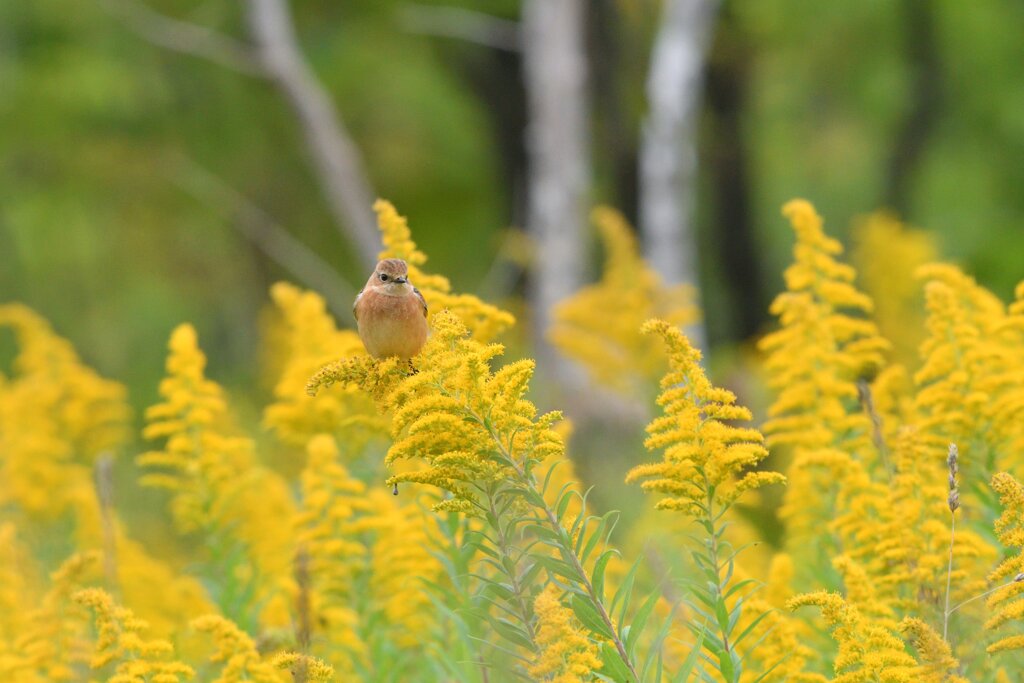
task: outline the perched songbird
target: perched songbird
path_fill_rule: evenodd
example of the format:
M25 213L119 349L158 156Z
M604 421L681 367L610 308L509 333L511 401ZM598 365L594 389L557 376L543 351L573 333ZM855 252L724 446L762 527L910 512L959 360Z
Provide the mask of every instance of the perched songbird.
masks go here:
M427 306L422 294L408 282L408 270L406 262L400 259L386 259L380 261L361 292L356 297L353 308L359 334L368 353L375 358L398 357L406 361L417 355L427 340L428 328L426 319Z

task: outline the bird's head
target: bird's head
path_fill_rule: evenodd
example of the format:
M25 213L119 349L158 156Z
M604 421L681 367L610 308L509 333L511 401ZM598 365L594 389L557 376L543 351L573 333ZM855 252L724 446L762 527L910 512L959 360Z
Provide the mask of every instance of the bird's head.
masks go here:
M404 260L392 258L379 261L367 284L367 288L373 288L389 294L402 294L411 289L408 279L408 267Z

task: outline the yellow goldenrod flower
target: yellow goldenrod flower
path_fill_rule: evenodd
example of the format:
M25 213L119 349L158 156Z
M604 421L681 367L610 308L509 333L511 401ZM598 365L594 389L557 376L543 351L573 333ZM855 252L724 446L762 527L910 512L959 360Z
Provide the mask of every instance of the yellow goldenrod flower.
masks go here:
M920 282L913 275L915 268L935 260L938 254L934 236L926 231L908 228L891 214L880 212L863 218L854 225L853 238L856 248L852 250L851 257L865 292L874 302L873 317L884 337L892 342L894 358L907 365L917 359L917 348L922 338L924 321L922 308L923 292Z
M747 598L743 615L737 629L741 632L752 625L756 629L751 638L758 645L745 654L748 662L741 678L742 683L757 681L765 683L825 683L826 677L806 671L809 662L815 659L816 653L809 645L811 633L807 626L784 609L787 601L791 596L790 586L794 574L792 560L788 554L777 554L772 559L764 587ZM760 619L754 626L754 619Z
M191 679L194 675L192 668L173 659L173 648L170 642L159 640L144 640L141 634L149 627L144 621L135 617L131 610L117 605L108 593L99 589L84 589L72 596L76 602L92 610L95 620L97 635L94 654L90 662L92 668L97 669L116 664L115 673L107 680L111 683L176 683Z
M312 377L306 389L312 393L335 382L356 385L375 396L393 411L391 427L394 440L385 461L390 464L407 459L417 459L428 464L425 469L395 474L388 483L408 482L433 485L453 495L437 504L434 509L472 511L476 488L504 479L508 471L495 457L496 452L511 462L539 461L564 452L561 440L551 427L561 416L555 412L538 417L534 405L523 398L534 369L533 361L519 361L492 372L489 361L503 352L501 345L485 345L468 336L468 329L454 313L442 311L433 317L433 333L417 360L417 373L407 374L394 359L379 361L361 358L349 359L327 366Z
M199 348L196 333L190 325L180 325L170 336L167 375L159 389L164 401L147 409L146 439L164 439L164 449L143 454L136 459L141 467L158 470L142 476L141 483L171 490L171 508L177 528L182 533L201 533L210 540L211 560L218 566L210 567L211 578L224 588L217 597L219 606L236 619L256 620L256 609L264 622L284 627L288 622L286 594L291 585L291 559L294 553L290 522L295 512L288 485L280 476L257 464L251 439L233 435L222 387L205 377L205 356Z
M99 554L94 552L75 553L50 575L50 587L43 596L34 596L33 604L24 604L19 614L9 614L6 618L20 617L17 630L9 633L4 639L6 648L10 649L12 655L0 661L0 671L9 675L10 680L71 681L77 678L76 672L89 662L91 646L87 623L72 596L86 584L94 582L98 577ZM6 535L0 536L8 553L14 554L22 562L26 562L16 538Z
M286 676L275 666L274 662L265 660L258 651L252 638L231 621L218 615L207 615L193 620L192 625L198 631L210 634L214 641L215 651L209 660L214 663L222 663L219 676L210 683L240 683L245 680L255 683L286 683L292 676Z
M375 488L371 495L376 514L372 522L378 533L372 548L372 560L370 566L370 587L376 604L381 605L388 639L399 647L413 652L435 628L435 613L427 587L429 583L437 583L442 573L442 568L431 552L426 519L422 508L414 503L401 504L387 492Z
M790 610L809 605L819 607L839 647L834 663L834 669L837 676L832 680L838 683L913 683L919 680L916 660L906 652L904 642L884 623L864 617L857 608L847 603L840 595L823 591L797 596L788 602Z
M352 387L336 387L311 399L305 392L306 381L316 370L338 357L351 357L363 354L362 344L356 334L349 330L338 330L321 295L281 282L270 289L279 319L280 347L275 358L282 363L274 389L274 401L264 411L264 425L289 444L304 445L317 433L332 433L341 438L350 457L357 456L369 441L386 433L387 427L376 408L364 393Z
M0 500L0 504L15 505L28 516L44 522L54 521L79 505L91 492L89 468L100 453L115 450L126 440L129 412L124 386L100 377L81 362L70 343L55 334L47 322L28 308L18 304L0 305L0 328L10 328L14 333L16 352L10 377L0 379Z
M302 489L302 506L296 518L299 546L308 557L312 614L307 617L314 631L312 637L322 632L331 645L329 659L335 667L352 677L357 666L368 666L366 646L358 630L360 616L355 608L358 602L356 581L360 574L366 571L369 563L369 551L365 537L373 524L374 504L366 495L366 484L352 476L340 462L337 444L332 437L325 434L314 437L307 446L308 460L301 477Z
M916 407L921 416L919 424L923 434L939 449L949 442L957 443L961 451L961 466L968 478L982 463L991 468L1001 434L991 429L991 409L1002 391L1020 392L1020 387L1000 386L1009 360L999 341L999 331L1005 322L1005 308L1001 301L954 266L943 264L931 264L918 269L918 276L927 280L925 287L928 335L921 347L922 366L913 377L917 386Z
M537 621L535 641L539 656L528 672L536 680L557 683L579 683L595 680L593 674L601 668L602 664L597 654L597 647L587 636L568 607L562 604L558 589L550 583L537 596L534 605Z
M922 663L916 680L922 683L969 683L967 679L958 674L960 663L953 655L948 643L926 623L917 618L907 617L900 622L899 630L913 645Z
M874 323L863 317L874 309L871 299L854 287L855 270L835 259L843 251L840 243L824 234L821 219L809 202L795 199L782 207L796 234L793 264L785 270L786 291L777 296L770 311L779 318L782 328L764 337L758 345L767 355L765 362L769 386L778 392L763 428L769 444L794 446L794 459L788 471L790 482L780 514L787 524L787 540L801 546L816 532L816 526L830 518L836 484L846 477L845 469L855 454L872 469L877 458L871 443L871 423L858 404L858 381L872 378L882 366L889 344L880 336Z
M985 629L995 629L1024 617L1024 551L1024 500L1024 486L1008 473L1002 472L995 475L992 480L992 487L999 496L1004 511L995 523L996 536L1005 547L1018 549L1018 553L1003 560L989 576L991 582L1004 584L988 598L988 606L996 613L985 622ZM1024 648L1024 634L1019 633L1003 637L988 647L988 653Z
M655 316L682 327L699 319L693 287L686 285L669 286L662 283L656 272L646 264L640 255L633 232L622 215L613 209L601 207L593 210L592 217L604 244L605 263L601 281L583 288L556 306L548 335L552 343L569 357L581 363L598 382L625 394L640 395L664 372L664 361L655 347L657 342L639 331L642 323Z
M749 421L752 417L748 409L735 404L735 396L727 390L714 387L708 380L699 364L700 354L677 328L665 321L651 320L642 327L645 333L659 335L667 345L671 370L661 381L663 391L657 400L666 414L654 420L647 428L649 435L645 443L649 450L665 449L663 462L637 466L628 473L627 483L643 479L642 489L669 495L657 503L658 508L679 510L694 518L713 517L736 500L744 491L786 480L780 473L761 471L742 471L754 466L768 455L759 430L732 426L732 421Z
M379 255L380 259L394 258L403 260L407 263L409 280L415 284L427 302L431 319L440 311L449 310L459 318L474 338L482 342L489 342L514 324L515 320L511 314L484 302L475 296L467 294L458 295L451 293L451 285L447 278L440 275L429 275L420 269L427 262L427 257L411 239L411 233L405 217L399 215L394 206L385 200L378 200L374 205L385 249Z
M917 428L905 427L890 441L890 453L893 458L895 471L888 485L872 484L858 492L847 486L845 493L854 499L841 505L845 513L839 516L833 526L849 556L859 562L870 576L879 599L894 609L908 610L917 609L923 604L939 605L947 581L950 534L946 467L933 448L923 441ZM993 549L976 533L967 528L957 528L953 569L949 576L955 602L974 595L984 589L983 574L994 558ZM937 611L933 618L942 619Z
M334 680L334 672L333 668L317 658L292 652L277 655L273 661L273 665L280 669L286 669L292 672L294 680L309 683L322 683Z

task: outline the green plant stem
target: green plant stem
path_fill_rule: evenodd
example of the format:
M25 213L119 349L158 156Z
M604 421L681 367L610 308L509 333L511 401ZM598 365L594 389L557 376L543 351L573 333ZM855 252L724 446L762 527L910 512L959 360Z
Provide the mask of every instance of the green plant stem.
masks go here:
M599 617L612 635L611 639L623 663L629 670L635 681L639 681L639 677L614 624L604 605L603 596L598 596L574 548L569 544L562 547L566 558L570 560L573 568L577 573L579 580L594 604ZM561 537L565 531L554 512L537 489L535 481L515 459L490 426L471 411L468 411L488 432L504 458L509 464L522 484L531 490L541 502L539 506L552 530Z
M945 596L944 618L943 625L943 640L947 641L949 619L952 612L949 607L951 587L951 579L955 538L955 511L951 511L951 532L949 548L947 574L947 582Z
M519 578L514 571L509 571L502 565L509 580L516 598L515 605L519 612L519 617L526 628L531 642L535 642L535 631L531 619L531 611L524 599L524 589L520 582ZM515 546L505 533L501 523L501 519L495 505L494 491L488 490L487 495L488 510L497 522L495 530L497 535L498 549L502 556L509 559L514 568L519 564L509 551Z
M980 594L967 599L955 605L955 606L948 610L948 614L951 615L959 609L964 606L979 599L983 598L999 590L1015 583L1019 583L1022 579L1015 578L1005 583L990 589Z
M715 576L715 598L724 602L724 587L721 582L719 562L719 550L718 535L715 523L716 519L714 511L714 491L704 473L705 487L707 494L707 503L708 523L707 527L710 537L710 546L709 550L711 563ZM728 633L722 628L721 633L723 647L726 657L732 662L732 650L730 646ZM736 681L735 671L731 671L730 681ZM726 672L721 672L724 677Z

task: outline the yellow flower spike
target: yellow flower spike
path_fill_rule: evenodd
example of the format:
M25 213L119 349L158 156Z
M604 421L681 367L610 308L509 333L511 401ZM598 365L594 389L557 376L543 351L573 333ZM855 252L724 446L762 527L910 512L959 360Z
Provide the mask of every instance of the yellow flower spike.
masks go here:
M784 483L785 477L775 472L743 472L767 456L762 435L756 430L732 426L726 422L751 419L749 410L735 404L735 396L730 392L712 386L699 365L700 354L679 330L666 321L652 320L644 324L643 332L660 336L668 349L671 371L661 380L663 391L658 400L666 415L656 418L648 427L648 437L645 444L649 450L665 449L663 462L636 466L627 475L626 482L643 480L642 489L669 495L657 503L658 508L679 510L690 516L699 518L714 514L710 509L728 507L745 491L769 484Z
M815 659L816 652L808 645L812 638L807 625L783 609L791 593L790 584L794 574L792 558L786 554L775 554L771 560L766 581L762 590L752 594L746 598L744 613L736 627L740 633L752 625L755 629L750 638L759 644L745 655L748 662L740 679L742 683L825 683L827 679L823 675L806 672L808 662ZM760 620L757 624L752 624L756 618Z
M534 680L558 683L582 683L593 680L592 674L601 669L602 663L597 653L597 647L587 636L571 610L562 603L558 590L553 584L549 584L538 595L534 604L537 621L535 642L539 655L529 671Z
M331 663L352 680L357 664L365 665L368 649L358 632L359 616L353 608L356 576L367 569L370 553L362 537L371 526L377 509L374 502L368 498L365 484L351 475L339 461L339 450L335 439L328 435L317 435L307 445L308 460L301 476L302 506L295 520L299 546L307 557L311 596L309 622L313 627L313 637L324 636L333 644Z
M1024 486L1008 473L1002 472L994 476L991 483L1004 509L994 526L997 537L1004 546L1018 549L1017 554L1004 559L989 576L989 582L1003 584L988 597L988 607L995 612L985 623L985 629L994 630L1024 617L1024 580L1020 580L1024 573L1024 520ZM987 648L989 653L1024 648L1024 634L1018 633L1003 637Z
M309 392L337 383L355 385L374 396L393 413L391 428L394 441L385 459L389 465L401 460L418 460L427 464L427 468L395 474L387 483L409 482L433 485L453 494L434 508L466 512L472 509L473 487L501 480L506 472L494 455L497 447L501 456L515 460L531 452L536 459L562 453L561 441L549 427L558 417L557 413L537 418L534 405L522 397L533 371L532 361L519 362L492 373L489 362L504 351L500 345L486 345L471 337L468 328L454 312L442 311L432 319L432 335L416 360L417 371L413 373L392 359L385 361L351 359L323 367L308 383Z
M90 661L92 647L84 613L72 597L84 586L99 580L100 553L93 551L73 554L55 571L50 574L50 587L43 596L33 596L33 603L23 605L17 629L0 640L6 640L15 654L14 660L0 660L0 672L10 674L17 670L20 675L11 675L10 680L21 680L32 672L39 676L39 680L60 681L73 679L75 669ZM13 533L13 526L0 529L0 540L7 551L13 553L24 570L26 558L20 557L23 551Z
M200 349L195 329L186 323L173 330L168 347L167 376L160 384L162 402L147 410L146 438L165 440L163 449L144 453L136 460L146 471L140 483L172 490L171 511L176 527L181 534L200 533L207 539L216 538L216 545L235 544L233 553L217 547L230 566L210 567L214 580L240 582L254 589L253 599L244 604L232 604L232 617L248 621L259 620L269 627L287 625L285 594L290 588L293 541L288 521L295 514L288 485L280 476L257 464L253 440L235 434L222 387L205 377L206 357Z
M324 683L334 680L334 672L333 668L317 658L293 652L278 654L272 662L276 668L289 670L292 674L294 679L304 681L308 683Z
M15 350L10 377L0 378L0 490L0 505L17 507L35 521L50 522L69 512L76 512L91 489L90 468L100 453L117 451L127 439L130 414L124 386L103 378L82 363L71 344L56 334L47 321L21 304L0 304L0 329L9 328L13 334ZM98 530L82 528L83 534Z
M1024 392L1019 381L1024 377L1024 359L1019 349L1024 340L1024 329L1014 332L1014 319L1000 300L954 266L946 264L929 264L918 269L918 277L926 280L927 336L921 347L922 366L913 377L917 386L916 407L922 417L918 424L937 449L952 441L960 445L963 476L970 478L975 469L991 472L1011 465L1012 461L1001 462L1008 449L1024 443L1024 428L1018 416L1024 401Z
M919 280L913 277L914 270L921 265L934 261L938 254L934 236L929 232L908 228L893 216L884 212L877 212L858 221L853 232L853 238L857 246L851 254L865 291L874 301L874 317L883 335L893 342L895 358L906 365L916 360L917 348L921 340L924 322L922 311L923 293Z
M349 330L338 330L321 296L282 282L271 287L271 293L280 321L282 367L274 389L274 401L264 411L263 424L286 442L295 445L304 445L317 433L333 433L343 437L349 456L357 456L370 441L386 433L387 426L376 408L362 391L349 387L320 392L313 401L307 395L306 382L315 371L336 358L366 357L363 346L357 334Z
M75 602L90 609L94 615L97 633L94 654L89 665L95 670L116 663L114 675L107 679L113 683L138 683L142 681L159 681L163 683L176 683L191 679L194 675L193 668L173 659L173 647L170 642L159 640L143 640L141 633L149 627L144 621L135 617L131 610L117 605L109 594L100 589L84 589L74 594L73 598Z
M467 294L457 295L452 293L450 282L443 276L426 274L421 268L428 258L411 239L411 232L405 218L401 216L390 202L378 199L373 207L377 215L385 249L380 253L379 258L400 258L407 262L409 269L409 279L422 293L428 305L431 319L440 311L449 310L461 320L473 338L483 342L492 340L514 324L515 320L511 314L485 302L475 296Z
M421 646L424 638L435 630L437 621L427 584L440 582L444 570L430 551L431 545L424 508L418 504L378 489L370 496L376 514L370 522L376 532L370 567L370 588L376 605L381 606L388 640L399 647L411 651Z
M276 668L273 662L264 660L256 648L252 638L231 621L219 615L207 615L193 620L192 627L201 632L210 634L214 641L215 651L209 660L214 663L222 663L219 676L210 683L240 683L244 681L251 681L255 683L290 683L291 676L287 676Z
M881 464L871 441L872 425L858 402L858 381L871 379L884 365L889 343L880 336L874 324L865 318L874 308L872 300L854 287L855 270L835 259L843 252L840 243L824 234L822 219L806 200L792 200L782 209L795 231L794 261L785 272L786 290L775 298L770 309L782 326L760 340L758 347L767 354L765 362L768 386L777 392L763 429L769 444L792 446L794 457L788 472L790 482L779 514L787 524L787 541L799 547L818 532L821 523L831 518L837 483L843 481L850 459L860 459L871 471Z
M834 662L834 669L837 676L834 680L846 683L873 683L877 681L885 683L912 683L919 680L917 662L905 649L903 641L893 633L889 624L864 617L857 608L849 604L839 594L822 591L797 596L789 601L787 606L792 610L805 606L818 606L826 622L832 630L832 635L840 648Z
M583 288L556 306L548 336L552 343L567 356L581 363L597 382L627 395L641 395L664 370L664 361L655 348L657 341L640 333L641 323L655 316L681 327L697 321L700 316L695 304L695 289L689 285L668 286L642 259L632 230L620 212L600 206L591 213L604 245L605 261L601 281ZM614 316L605 315L605 311L616 311Z
M967 679L958 674L960 663L953 655L949 645L934 629L918 618L906 617L899 623L899 630L912 644L922 662L917 680L923 683L969 683Z

